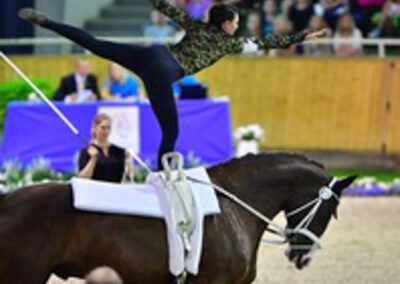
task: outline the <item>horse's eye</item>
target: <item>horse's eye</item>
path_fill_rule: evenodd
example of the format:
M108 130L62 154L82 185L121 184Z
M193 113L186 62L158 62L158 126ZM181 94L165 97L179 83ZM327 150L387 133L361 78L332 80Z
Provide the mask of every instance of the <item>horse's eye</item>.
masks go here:
M288 240L291 242L295 242L299 239L298 238L297 234L291 234L288 236Z

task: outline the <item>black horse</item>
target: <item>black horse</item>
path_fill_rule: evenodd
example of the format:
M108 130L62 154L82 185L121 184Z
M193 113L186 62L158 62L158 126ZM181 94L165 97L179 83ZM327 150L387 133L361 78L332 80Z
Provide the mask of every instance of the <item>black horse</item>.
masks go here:
M52 183L23 188L12 193L2 196L0 200L0 283L15 284L43 284L53 272L64 279L71 276L82 277L93 268L103 265L113 267L122 277L125 283L168 283L169 279L167 248L164 223L160 220L138 217L79 212L72 208L72 195L69 185ZM233 160L208 169L212 182L234 194L271 219L281 211L288 212L318 197L320 188L329 184L332 179L324 170L321 165L301 155L285 153L266 153ZM227 198L219 195L222 214L206 218L203 250L199 275L188 277L187 283L228 284L238 284L251 283L256 277L257 252L261 238L267 226L262 221ZM333 198L323 203L308 228L317 236L322 236L339 202ZM306 264L301 256L309 253L310 249L292 249L288 254L289 259L295 262L297 267L301 268ZM336 182L332 190L339 196L344 188L350 185L355 177L350 177ZM309 210L305 210L288 219L288 226L294 228ZM307 245L312 242L304 236L298 236L291 239L290 245Z

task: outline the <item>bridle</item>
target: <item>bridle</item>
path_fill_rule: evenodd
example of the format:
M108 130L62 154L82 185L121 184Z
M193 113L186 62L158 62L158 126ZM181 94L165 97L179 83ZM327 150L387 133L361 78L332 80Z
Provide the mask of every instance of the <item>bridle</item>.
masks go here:
M309 239L313 243L309 245L290 245L291 250L292 249L302 250L315 249L315 248L322 249L321 239L316 234L309 230L309 226L317 214L319 209L324 202L328 201L333 198L339 205L339 198L337 194L332 190L336 182L334 177L330 182L328 186L323 186L319 191L318 197L303 205L285 214L287 219L288 219L307 209L311 207L309 211L297 225L293 229L289 228L285 228L286 240L289 241L296 235L301 235Z

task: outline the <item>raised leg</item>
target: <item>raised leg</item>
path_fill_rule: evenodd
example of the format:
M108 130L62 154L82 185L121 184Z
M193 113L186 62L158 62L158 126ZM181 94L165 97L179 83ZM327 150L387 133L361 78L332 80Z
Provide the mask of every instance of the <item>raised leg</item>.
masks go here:
M97 39L83 30L70 25L60 23L50 20L47 16L40 12L29 8L21 9L18 15L23 19L29 21L42 27L50 30L64 37L85 48L96 55L117 63L127 68L138 75L142 75L142 72L146 66L146 61L150 56L148 48L140 46L116 43Z

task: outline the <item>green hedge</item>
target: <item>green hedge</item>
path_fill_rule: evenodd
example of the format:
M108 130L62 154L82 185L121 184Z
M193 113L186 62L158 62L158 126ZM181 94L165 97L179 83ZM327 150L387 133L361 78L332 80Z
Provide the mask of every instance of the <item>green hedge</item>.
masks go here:
M0 129L2 133L4 126L4 119L6 112L8 102L13 101L28 101L29 94L34 92L32 88L24 81L13 81L2 83L0 85ZM56 79L39 79L41 78L32 80L35 85L49 98L52 98L56 90L58 83Z

